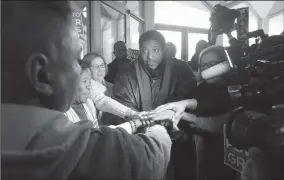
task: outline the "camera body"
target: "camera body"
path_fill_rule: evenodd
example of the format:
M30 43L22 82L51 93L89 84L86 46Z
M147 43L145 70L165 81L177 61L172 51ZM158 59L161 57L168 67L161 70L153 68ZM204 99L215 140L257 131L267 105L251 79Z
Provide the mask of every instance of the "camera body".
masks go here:
M248 47L243 44L243 42L231 36L231 31L239 26L234 23L236 18L240 15L237 10L232 10L222 6L216 5L210 19L211 23L210 31L208 36L211 46L202 51L199 58L199 62L202 80L208 81L211 79L221 78L225 80L228 91L235 108L232 112L227 124L227 131L228 139L231 144L239 149L247 150L249 147L254 146L264 149L270 152L273 149L281 149L284 153L284 132L280 131L284 126L284 113L281 121L277 122L269 117L272 113L274 105L284 104L284 36L273 36L269 37L264 34L263 30L259 30L252 32L246 33L247 38L257 37L261 38L256 43ZM214 46L217 36L224 33L229 37L230 47ZM259 116L251 116L248 112L254 112ZM284 108L280 110L284 111Z

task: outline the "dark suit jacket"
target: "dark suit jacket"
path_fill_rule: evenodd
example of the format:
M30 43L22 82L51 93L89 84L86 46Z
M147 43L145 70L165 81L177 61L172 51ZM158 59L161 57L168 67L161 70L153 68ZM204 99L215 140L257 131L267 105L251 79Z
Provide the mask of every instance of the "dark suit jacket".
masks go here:
M117 75L119 71L121 71L124 67L126 65L130 63L130 60L126 58L124 59L119 59L115 58L109 65L108 63L108 73L105 77L105 79L106 81L111 83L114 84L116 75Z

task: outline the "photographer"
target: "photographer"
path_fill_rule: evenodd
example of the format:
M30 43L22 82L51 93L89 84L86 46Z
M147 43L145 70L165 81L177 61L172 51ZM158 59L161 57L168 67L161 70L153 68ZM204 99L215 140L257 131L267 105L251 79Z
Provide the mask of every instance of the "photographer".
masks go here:
M284 179L282 170L284 161L283 144L284 136L283 125L284 109L277 109L277 116L275 116L275 109L270 110L273 105L283 104L283 75L280 67L270 64L264 64L269 68L271 67L276 69L265 69L259 64L253 64L253 67L258 70L265 70L246 77L248 87L254 88L261 87L265 89L260 89L265 94L252 94L255 96L241 97L243 104L235 104L228 91L226 83L226 77L219 76L215 76L203 82L198 86L196 94L196 99L189 99L167 104L159 107L155 110L158 112L168 109L175 111L174 119L182 119L191 123L198 124L197 118L185 111L186 109L199 116L208 116L230 112L236 107L243 106L253 110L254 114L258 112L264 112L269 115L261 115L262 119L245 116L233 121L236 123L240 122L237 126L233 127L235 132L230 131L233 137L235 136L239 143L248 145L249 159L245 165L241 178L245 180L249 179L254 180L265 179ZM268 49L277 45L284 44L284 37L280 35L269 37L258 46L259 51ZM271 53L265 53L259 59L265 59L265 62L277 62L283 66L280 61L284 59L281 50ZM206 53L211 57L202 59L211 59L214 63L208 63L210 68L219 63L216 55L221 53ZM272 150L276 148L279 152L273 155ZM201 63L201 70L207 68ZM275 79L268 79L274 75L278 78ZM280 128L279 133L277 128ZM271 169L272 165L275 168ZM246 131L239 131L246 129Z

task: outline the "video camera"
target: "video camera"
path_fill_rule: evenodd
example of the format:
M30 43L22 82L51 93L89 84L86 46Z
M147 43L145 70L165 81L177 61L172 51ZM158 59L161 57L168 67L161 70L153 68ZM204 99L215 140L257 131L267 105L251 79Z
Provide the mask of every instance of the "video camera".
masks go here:
M210 46L202 51L199 58L202 79L206 81L212 79L225 78L229 93L232 101L236 109L232 111L231 116L228 121L226 129L229 142L234 146L240 149L247 149L252 146L256 146L269 151L276 147L284 152L284 132L279 130L284 127L284 116L281 122L268 118L272 113L274 105L284 104L284 36L273 36L269 37L261 30L244 33L241 40L232 37L231 32L236 29L241 28L241 24L235 24L235 19L242 15L238 10L230 9L220 5L216 5L210 19L211 25L208 36ZM225 33L229 39L230 47L216 46L215 44L217 36ZM249 46L244 43L244 39L248 39L254 37L260 37L255 44ZM262 116L248 116L248 111L262 114ZM202 68L204 63L206 63L215 59L208 68Z

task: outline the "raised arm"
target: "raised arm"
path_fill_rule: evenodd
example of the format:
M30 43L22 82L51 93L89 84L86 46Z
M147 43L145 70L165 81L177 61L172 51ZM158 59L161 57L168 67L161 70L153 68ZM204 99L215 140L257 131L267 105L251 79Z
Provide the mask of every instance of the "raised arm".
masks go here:
M103 93L100 91L98 91L95 87L93 88L92 86L91 95L91 99L94 103L97 109L104 112L109 112L107 113L113 114L119 117L124 118L128 115L132 115L135 114L135 110L134 112L131 108L125 106L117 101L107 96Z

